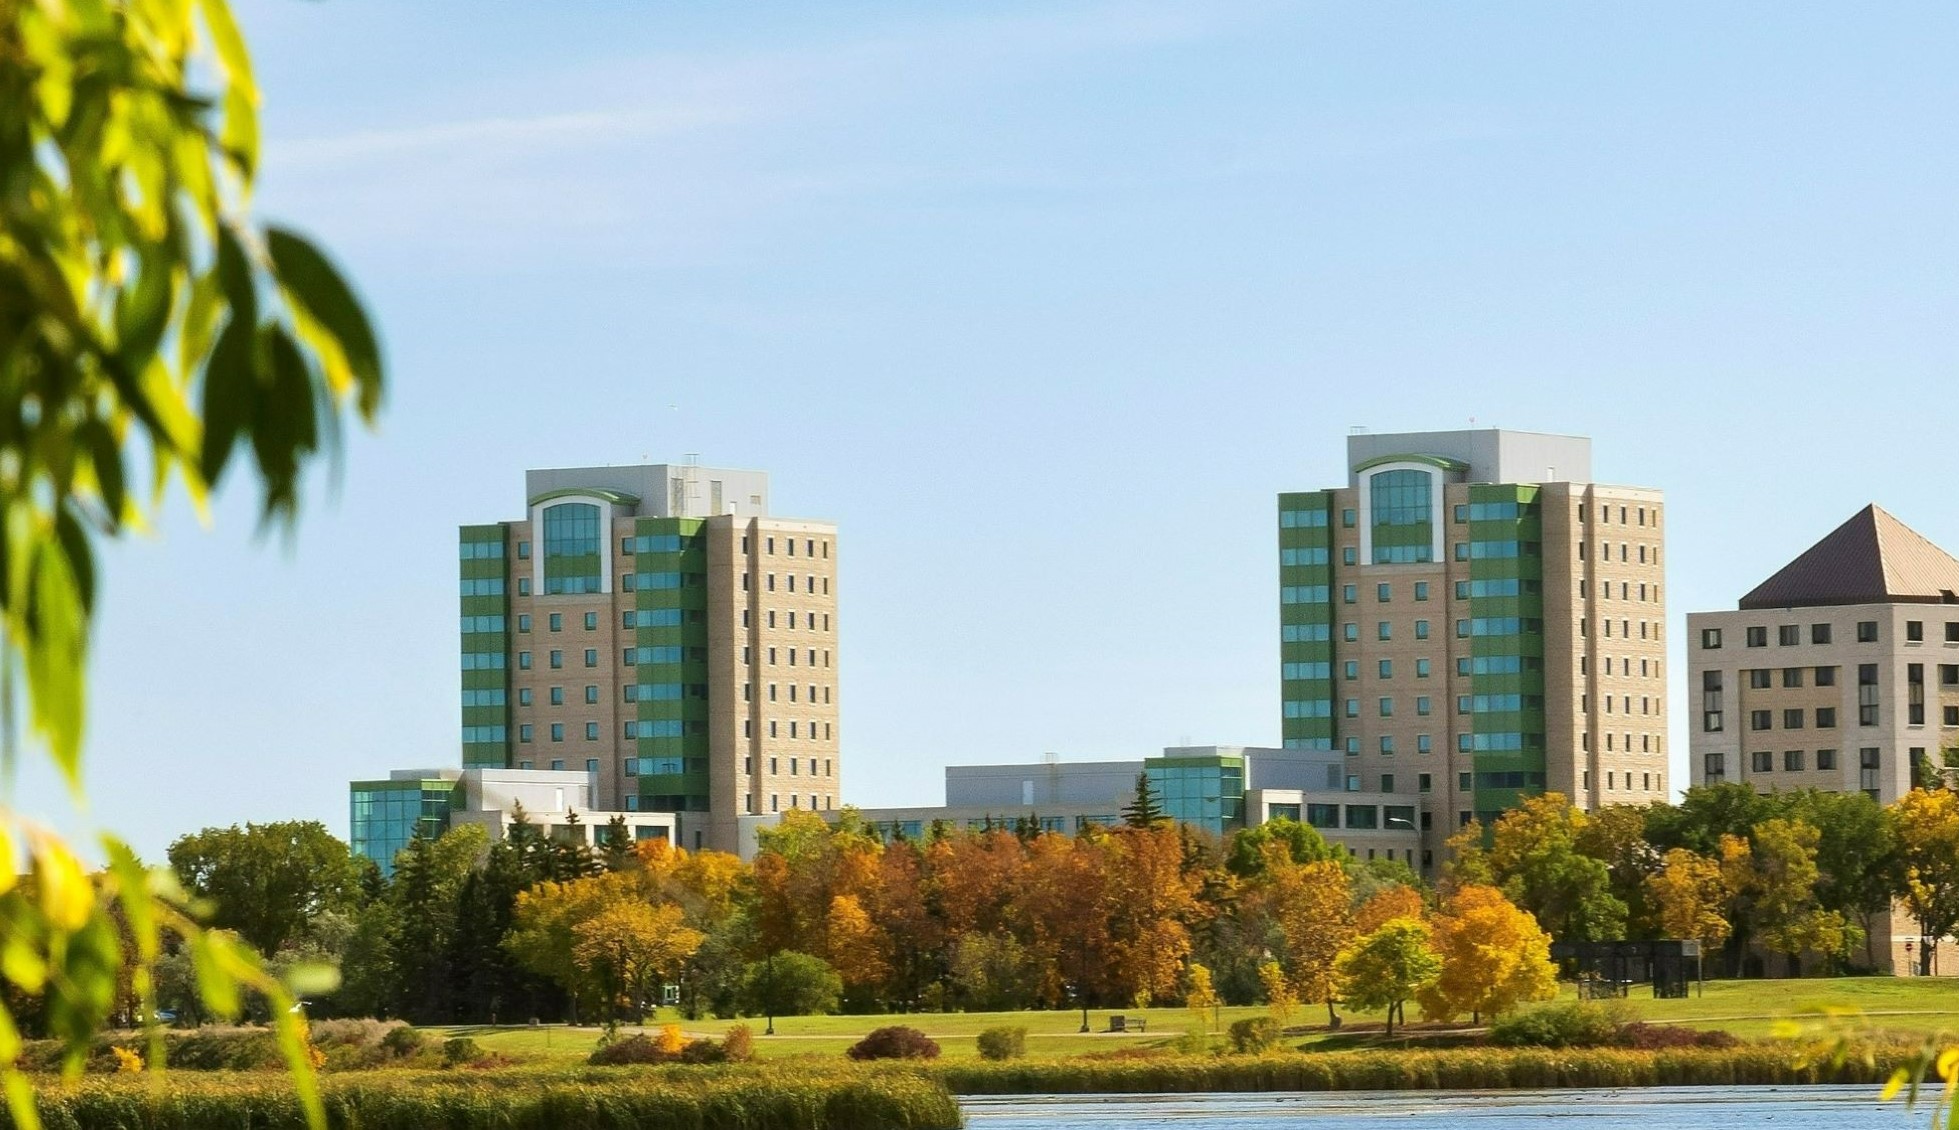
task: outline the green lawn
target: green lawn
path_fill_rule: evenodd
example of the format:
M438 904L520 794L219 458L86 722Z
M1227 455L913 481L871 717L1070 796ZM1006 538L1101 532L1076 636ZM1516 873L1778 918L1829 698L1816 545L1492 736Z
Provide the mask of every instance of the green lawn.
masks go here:
M1744 1038L1766 1037L1782 1019L1817 1024L1822 1010L1840 1010L1859 1018L1848 1022L1882 1031L1918 1035L1943 1031L1959 1033L1959 978L1847 978L1755 981L1711 981L1684 1000L1657 1000L1638 987L1625 1003L1642 1020L1724 1029ZM910 1024L938 1040L947 1058L976 1057L974 1037L988 1026L1013 1025L1028 1028L1028 1055L1043 1058L1112 1053L1161 1045L1194 1025L1195 1018L1181 1007L1120 1011L1124 1016L1147 1019L1147 1034L1116 1035L1105 1032L1114 1009L1090 1010L1092 1034L1080 1035L1081 1012L931 1013L890 1016L778 1017L774 1036L763 1036L764 1019L686 1021L667 1011L656 1022L677 1022L689 1033L717 1036L736 1023L746 1023L756 1034L757 1053L766 1058L813 1056L832 1060L870 1029L888 1024ZM472 1036L487 1049L525 1060L584 1058L595 1046L599 1029L553 1026L542 1028L453 1028L445 1033ZM1266 1014L1260 1007L1219 1009L1214 1029L1222 1033L1235 1019ZM1380 1015L1342 1011L1348 1032L1379 1027ZM1323 1009L1303 1008L1291 1021L1295 1027L1323 1022ZM1304 1042L1315 1042L1327 1033L1315 1025Z

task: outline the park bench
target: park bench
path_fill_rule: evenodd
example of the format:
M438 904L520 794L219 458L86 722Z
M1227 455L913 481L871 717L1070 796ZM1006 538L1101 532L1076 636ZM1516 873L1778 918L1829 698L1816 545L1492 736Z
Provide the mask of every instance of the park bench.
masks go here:
M1112 1015L1109 1020L1108 1033L1147 1032L1147 1019L1142 1017L1130 1018L1123 1015Z

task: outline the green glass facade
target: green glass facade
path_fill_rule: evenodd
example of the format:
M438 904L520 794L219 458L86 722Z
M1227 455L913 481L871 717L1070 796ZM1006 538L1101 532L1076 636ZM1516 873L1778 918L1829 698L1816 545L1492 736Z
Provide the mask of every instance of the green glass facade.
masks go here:
M509 607L510 560L506 526L498 524L461 527L459 543L462 702L461 711L462 763L467 767L507 767L511 748L509 665L511 661Z
M1167 757L1151 759L1144 764L1151 788L1159 797L1164 813L1174 820L1203 828L1215 834L1222 835L1243 826L1245 818L1245 762L1242 756L1214 755L1195 757Z
M1535 485L1473 484L1458 514L1456 556L1467 563L1469 580L1459 583L1458 608L1467 611L1458 621L1457 635L1467 635L1467 649L1457 648L1459 675L1467 674L1467 693L1458 698L1458 752L1470 755L1475 815L1486 827L1522 798L1545 791L1546 749L1542 520Z
M699 519L638 518L631 543L632 636L634 640L631 735L638 756L631 767L636 785L630 799L640 811L703 812L709 809L708 683L706 605L706 539Z
M418 832L429 837L439 836L448 827L450 813L460 808L463 796L455 780L435 779L394 779L350 783L350 845L354 854L374 861L384 876L392 875L395 857Z
M1335 738L1333 664L1333 511L1329 492L1284 493L1279 495L1283 744L1289 748L1332 750Z

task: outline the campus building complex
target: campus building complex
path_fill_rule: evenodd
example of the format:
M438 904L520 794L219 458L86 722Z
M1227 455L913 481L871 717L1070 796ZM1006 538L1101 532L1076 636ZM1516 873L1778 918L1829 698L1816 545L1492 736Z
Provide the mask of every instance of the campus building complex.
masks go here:
M1689 614L1690 686L1699 698L1689 746L1693 785L1743 781L1764 792L1779 789L1861 790L1887 805L1910 790L1928 766L1943 765L1943 750L1959 741L1959 562L1875 505L1865 508L1742 598L1737 610Z
M1111 826L1121 822L1123 809L1135 800L1138 777L1145 776L1166 817L1223 836L1279 817L1314 825L1328 841L1345 846L1356 858L1394 860L1421 867L1418 806L1413 798L1363 790L1350 780L1341 754L1308 750L1228 746L1166 747L1159 756L1125 761L1063 762L1051 757L1041 762L947 767L944 806L860 810L859 817L885 837L925 838L937 827L948 831L1004 828L1073 834L1093 825Z
M766 473L676 464L529 471L522 518L460 528L461 768L579 775L585 828L603 824L611 813L671 815L664 825L683 846L737 851L752 843L753 829L787 808L834 810L839 804L837 537L832 523L770 516ZM391 858L406 814L433 821L443 814L441 775L356 784L351 795L354 839L376 858ZM383 828L362 813L392 813Z
M1286 748L1339 753L1346 789L1371 791L1418 805L1427 850L1472 818L1487 823L1524 797L1546 791L1562 792L1583 808L1667 797L1664 500L1660 490L1593 483L1588 438L1489 430L1349 436L1346 485L1278 496L1283 735Z
M1737 610L1689 614L1689 687L1699 698L1690 731L1690 771L1694 787L1740 781L1761 792L1807 788L1836 792L1861 791L1888 806L1922 781L1938 779L1946 749L1959 742L1959 561L1873 504L1866 507L1740 599ZM1870 943L1897 974L1916 972L1913 948L1928 944L1909 915L1896 909L1873 928ZM1952 941L1945 939L1933 951L1949 954Z

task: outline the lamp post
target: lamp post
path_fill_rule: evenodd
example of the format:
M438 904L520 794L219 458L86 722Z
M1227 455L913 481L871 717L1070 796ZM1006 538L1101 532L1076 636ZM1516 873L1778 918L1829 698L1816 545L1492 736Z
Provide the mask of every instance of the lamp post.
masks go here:
M773 964L774 952L772 947L766 956L766 974L768 983L766 1007L767 1015L767 1023L764 1034L771 1036L775 1034L773 1024L773 1013L776 1002L775 998L776 986L773 970Z

